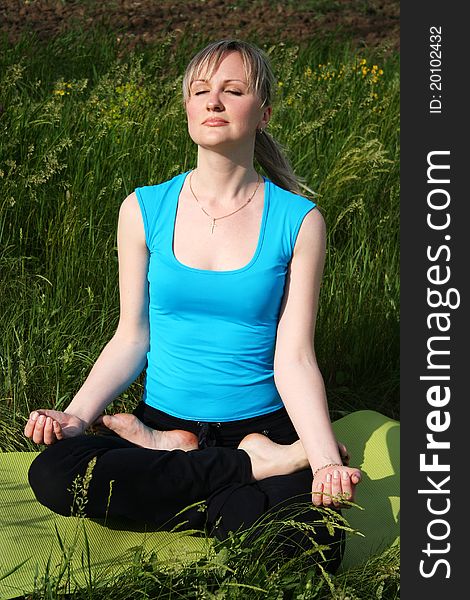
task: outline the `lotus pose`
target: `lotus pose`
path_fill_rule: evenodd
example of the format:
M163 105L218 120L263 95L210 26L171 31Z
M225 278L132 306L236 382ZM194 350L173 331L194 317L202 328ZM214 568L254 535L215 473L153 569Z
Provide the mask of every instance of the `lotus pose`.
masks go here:
M325 251L325 223L316 203L301 195L299 183L280 146L266 130L272 113L271 98L274 78L266 56L255 46L238 40L221 40L202 49L189 63L182 82L189 135L198 148L196 167L157 185L139 187L122 201L117 230L121 313L117 330L96 361L91 372L64 412L42 409L31 412L24 435L47 447L32 463L28 478L38 500L60 514L69 515L73 504L72 483L95 459L85 512L89 517L120 517L164 528L183 520L190 528L207 527L217 537L250 525L269 512L308 499L315 505L341 509L344 496L352 500L362 472L349 465L332 429L323 381L316 361L313 340ZM145 370L144 396L132 414L103 414L106 407ZM331 545L330 568L334 571L340 559L341 531L332 536L318 526L317 540ZM176 516L183 508L205 500L205 511L190 509ZM317 511L310 509L301 518L313 520ZM91 425L99 426L94 435L84 434Z

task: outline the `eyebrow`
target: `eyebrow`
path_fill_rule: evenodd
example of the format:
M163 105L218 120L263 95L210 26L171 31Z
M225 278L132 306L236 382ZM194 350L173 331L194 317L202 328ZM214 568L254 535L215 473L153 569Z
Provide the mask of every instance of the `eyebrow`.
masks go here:
M245 81L237 79L227 79L222 82L225 83L238 82L244 84L244 85L248 85L249 84ZM206 79L196 79L191 82L191 85L198 83L206 83L209 81Z

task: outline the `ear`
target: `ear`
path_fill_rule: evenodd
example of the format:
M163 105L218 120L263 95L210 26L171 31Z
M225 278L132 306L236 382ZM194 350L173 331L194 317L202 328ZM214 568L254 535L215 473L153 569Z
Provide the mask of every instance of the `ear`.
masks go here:
M270 120L272 113L272 108L273 107L269 106L263 109L262 117L258 125L258 128L262 130L265 128Z

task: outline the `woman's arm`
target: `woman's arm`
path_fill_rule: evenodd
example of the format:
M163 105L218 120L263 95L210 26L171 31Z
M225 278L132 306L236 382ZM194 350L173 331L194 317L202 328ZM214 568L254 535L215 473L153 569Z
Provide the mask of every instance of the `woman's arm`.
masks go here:
M317 364L313 345L320 287L325 257L325 222L317 208L307 214L303 221L297 238L286 281L286 285L277 332L274 365L274 377L277 388L303 445L313 472L317 471L313 488L327 493L330 488L333 494L344 492L353 494L354 484L359 481L360 473L358 469L340 466L322 467L330 464L341 465L341 458L330 419L323 379ZM313 498L315 504L331 504L331 499L326 495L323 499L320 494ZM339 474L340 482L335 476Z
M64 412L41 410L33 412L25 428L25 435L31 438L37 443L52 443L59 439L78 434L89 426L116 397L132 383L145 367L149 341L148 302L148 284L147 280L148 256L142 219L136 195L132 193L122 203L119 214L117 241L119 265L120 315L118 327L114 335L104 348L96 361L87 378Z

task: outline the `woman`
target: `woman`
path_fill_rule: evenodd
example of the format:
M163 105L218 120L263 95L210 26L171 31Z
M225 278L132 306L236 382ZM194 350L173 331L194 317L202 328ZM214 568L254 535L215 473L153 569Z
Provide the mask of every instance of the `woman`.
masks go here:
M314 505L341 508L342 495L352 500L361 475L358 469L344 465L331 427L323 382L317 365L312 343L325 250L325 221L313 202L301 196L296 178L278 144L265 131L272 113L271 96L273 77L265 56L255 47L242 41L224 40L212 44L197 54L188 65L183 83L189 134L198 147L197 168L158 185L139 188L125 199L120 210L118 228L120 295L120 318L116 333L101 353L84 384L65 411L34 410L25 426L25 436L49 446L33 463L28 477L38 500L56 512L69 515L73 501L70 489L75 476L84 474L90 461L96 457L85 510L90 517L115 516L167 526L178 520L174 515L192 503L205 500L208 512L186 511L182 517L190 527L207 526L218 536L248 525L270 510L311 496ZM146 368L145 395L133 414L99 415ZM82 435L91 424L98 423L113 435ZM261 177L254 168L255 157L268 176ZM326 543L342 538L338 532Z

